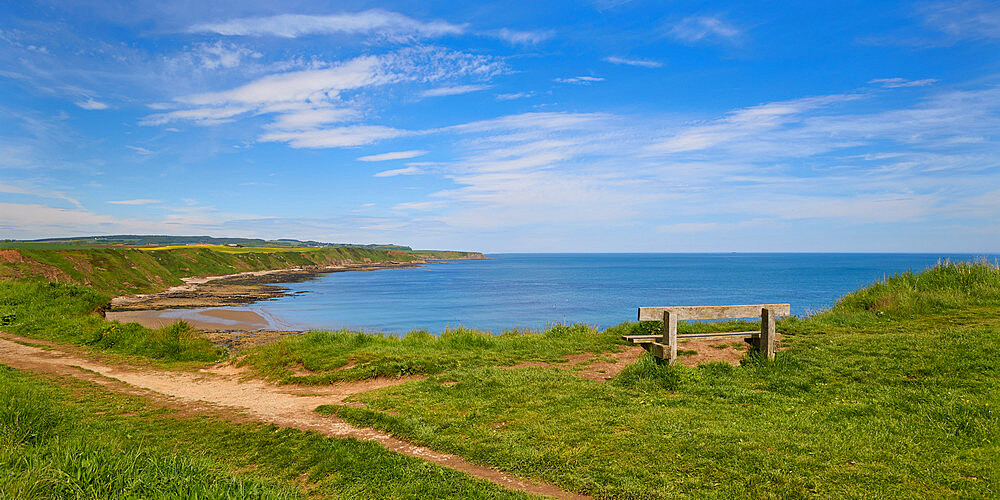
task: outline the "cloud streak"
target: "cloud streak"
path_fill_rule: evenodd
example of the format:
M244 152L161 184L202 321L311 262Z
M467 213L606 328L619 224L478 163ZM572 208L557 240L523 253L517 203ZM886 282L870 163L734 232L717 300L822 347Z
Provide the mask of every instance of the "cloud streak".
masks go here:
M409 150L407 151L401 151L384 153L364 156L357 158L357 160L365 162L378 162L403 159L408 159L423 156L429 152L425 150Z
M886 88L891 88L920 87L932 85L939 80L931 78L916 80L910 80L896 77L898 78L881 78L868 81L869 84L877 85Z
M481 91L492 87L488 85L462 85L458 86L440 87L426 90L421 92L421 97L435 97L457 95Z
M320 68L288 71L266 75L230 89L182 96L161 107L178 108L148 115L139 122L143 125L154 126L185 121L204 126L216 126L249 117L266 116L271 120L257 138L262 142L284 142L296 148L330 148L359 146L413 133L386 126L362 123L367 111L363 106L365 93L371 93L392 85L453 81L461 78L488 79L507 70L503 63L493 58L432 47L413 47L379 55L361 56ZM454 95L488 89L489 85L480 83L437 87L423 91L422 97Z
M374 177L389 177L401 175L416 175L424 173L424 171L417 167L410 166L408 167L383 171L374 174Z
M658 68L663 67L663 63L654 60L614 57L605 57L604 61L614 64L650 68Z
M96 100L92 98L89 98L85 101L79 101L74 103L81 108L87 110L104 110L110 108L107 104Z
M109 204L121 205L134 206L160 203L163 201L156 199L132 199L128 200L123 200L105 201Z
M560 83L579 84L584 85L588 85L592 83L604 81L604 77L582 76L576 76L578 77L557 78L552 81Z
M743 31L725 20L720 16L711 16L693 15L684 18L670 27L667 34L682 42L688 43L709 42L736 44L743 36Z
M310 15L286 14L271 16L242 18L210 23L196 24L188 30L193 33L210 33L227 36L269 36L292 38L310 35L369 35L392 39L431 38L464 33L465 25L458 25L439 20L426 22L417 20L401 14L379 9L373 9L360 12L329 15Z

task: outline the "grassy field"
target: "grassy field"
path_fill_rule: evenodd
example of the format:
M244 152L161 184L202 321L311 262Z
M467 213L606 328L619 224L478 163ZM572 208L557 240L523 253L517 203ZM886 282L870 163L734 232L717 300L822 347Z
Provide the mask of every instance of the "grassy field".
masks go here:
M460 329L437 337L416 331L401 339L344 332L315 332L287 338L244 354L240 362L262 376L284 383L319 384L376 377L421 374L429 377L353 397L351 405L321 407L320 412L337 415L353 423L383 429L409 441L599 498L728 497L781 497L996 498L1000 489L1000 268L986 263L945 263L925 272L900 274L846 296L829 310L806 318L779 320L783 349L772 363L749 356L740 367L715 362L695 367L658 365L647 356L607 382L586 381L568 370L535 366L508 368L526 361L560 363L568 353L592 352L599 355L620 349L619 334L658 330L658 323L626 324L600 332L582 325L554 327L544 332L511 332L498 336ZM169 349L156 347L164 334L148 331L121 331L116 342L105 342L92 333L110 327L87 313L102 296L79 286L8 281L7 289L23 287L0 297L0 308L14 306L19 320L4 329L31 336L91 345L114 352L182 363L205 363L219 355L189 331ZM149 448L170 460L197 460L196 481L276 495L300 494L285 461L320 455L295 440L320 439L303 433L271 430L270 447L288 446L287 454L237 458L225 449L243 440L258 444L259 435L182 446ZM310 468L310 482L335 481L325 495L363 496L381 488L378 477L356 476L349 494L334 467ZM754 323L683 324L680 332L714 329L751 330ZM126 421L149 429L182 420L154 413ZM51 397L100 422L97 409L67 395ZM232 477L247 461L272 473ZM9 370L3 375L26 385L43 383ZM402 496L442 496L415 486ZM69 443L74 431L58 426L59 443ZM418 486L434 486L428 476L411 476ZM194 427L178 434L196 442ZM14 409L31 403L16 400L6 406ZM495 494L463 489L472 497ZM52 394L64 390L46 381Z
M168 408L152 405L142 398L111 392L91 383L72 379L41 378L0 365L0 498L189 498L290 499L324 497L368 499L373 498L527 498L466 475L386 450L381 445L349 439L330 439L315 433L251 423L235 423L210 416L186 416Z
M180 278L192 276L221 275L250 271L340 265L348 263L412 262L427 258L454 258L482 256L476 253L440 251L417 255L406 251L347 247L297 248L232 247L213 245L186 245L166 247L138 249L120 248L79 248L55 250L34 248L0 249L0 281L31 277L38 277L53 281L75 283L116 295L154 292L182 283Z
M383 429L414 442L602 498L655 498L672 496L881 497L997 497L1000 465L1000 270L990 265L945 265L923 273L900 275L845 297L829 311L807 319L787 319L778 324L786 347L772 364L749 358L741 368L717 363L692 368L660 366L647 357L606 383L583 380L564 370L539 368L499 369L494 366L529 359L547 359L576 348L598 352L611 347L616 331L595 333L589 344L579 342L580 334L543 334L508 346L509 339L482 340L470 361L446 339L422 342L375 340L369 344L393 344L375 349L352 347L347 337L325 334L292 339L250 355L279 366L276 351L287 348L288 361L311 363L319 371L341 365L346 357L369 352L368 363L386 365L397 359L424 359L409 370L433 374L430 378L355 397L365 407L343 406L323 408L354 423ZM308 383L323 379L318 375L283 380ZM326 347L315 351L305 347L315 342Z
M182 283L180 278L190 276L221 275L247 271L355 263L403 262L419 260L416 256L401 251L347 247L309 248L248 248L202 245L142 249L80 248L59 251L38 249L0 250L0 316L5 330L22 335L89 347L117 354L146 357L162 362L213 362L226 355L183 323L159 330L151 330L135 324L119 324L105 321L96 313L116 294L155 292ZM462 252L444 252L446 256L470 255Z
M346 263L410 262L420 259L405 252L348 247L336 247L301 249L268 249L196 246L185 246L168 249L137 249L105 248L62 250L16 249L0 250L0 281L37 276L52 281L80 284L113 295L154 292L182 283L181 277L231 274L239 272L304 267L339 265Z
M617 348L621 341L612 331L600 332L583 325L553 327L543 332L510 332L500 335L463 329L447 331L438 336L422 331L414 331L402 338L344 331L338 332L317 331L284 339L244 354L240 363L268 378L282 383L323 384L344 380L358 380L384 376L389 377L436 374L455 369L484 366L505 366L527 361L563 362L563 356L583 352L606 352ZM298 367L310 371L311 375L295 375Z
M129 356L139 360L153 360L160 363L174 363L205 364L223 359L226 355L225 351L214 346L199 333L182 322L157 330L151 330L135 323L122 324L105 320L95 312L110 300L110 296L78 285L30 280L0 282L0 316L6 319L0 329L23 336L82 346L117 355Z
M225 253L266 253L289 252L300 252L314 250L307 247L290 247L286 248L276 247L233 247L224 245L202 244L194 245L172 245L143 248L139 250L148 251L160 251L197 248L198 249L205 249Z

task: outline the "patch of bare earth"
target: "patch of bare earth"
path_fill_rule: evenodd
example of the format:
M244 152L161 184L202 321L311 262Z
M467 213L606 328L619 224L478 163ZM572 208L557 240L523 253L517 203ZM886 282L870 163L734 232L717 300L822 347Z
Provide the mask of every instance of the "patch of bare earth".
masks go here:
M501 368L508 369L531 367L554 368L570 370L576 375L587 380L604 381L612 379L627 366L640 358L646 350L639 346L622 346L621 350L617 352L600 354L586 353L571 354L563 357L566 361L561 363L554 363L537 361L521 363Z
M552 485L526 480L498 470L470 463L463 458L406 442L378 430L356 427L338 418L322 416L314 411L318 405L341 404L352 395L406 382L413 379L380 379L311 387L279 386L256 379L248 379L242 371L231 366L220 365L192 373L113 365L74 353L57 344L0 333L0 363L19 369L89 380L109 389L145 397L185 412L213 413L221 417L239 420L252 420L319 432L330 437L369 440L379 442L388 449L470 474L508 488L535 494L560 498L590 498L565 491ZM18 342L47 346L49 350Z
M678 363L688 366L695 366L710 362L722 362L738 367L750 346L744 341L750 337L730 337L723 340L717 338L701 339L686 339L678 340Z
M623 346L620 352L599 354L582 353L563 356L564 362L555 363L540 361L526 362L500 368L511 369L533 367L565 369L573 371L575 375L588 380L603 381L611 380L630 364L642 357L646 350L639 345ZM725 339L682 339L678 341L678 363L687 366L694 366L711 362L721 362L739 366L750 347L748 343L749 337L732 337Z
M11 249L2 249L0 252L0 262L5 263L21 263L25 260L23 256L17 250Z
M50 281L57 282L75 282L70 276L55 266L38 262L25 256L18 251L13 249L0 250L0 263L22 264L26 265L27 269L16 273L16 277L31 276L42 276Z

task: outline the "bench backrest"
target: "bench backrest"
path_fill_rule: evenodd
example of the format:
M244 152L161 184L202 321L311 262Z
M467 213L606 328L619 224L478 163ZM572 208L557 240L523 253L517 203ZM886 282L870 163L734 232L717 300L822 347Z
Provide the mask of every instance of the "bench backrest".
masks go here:
M772 309L775 316L786 316L790 314L790 304L751 304L747 305L695 306L638 307L638 321L663 321L663 312L668 310L676 314L678 320L729 319L760 317L762 308Z

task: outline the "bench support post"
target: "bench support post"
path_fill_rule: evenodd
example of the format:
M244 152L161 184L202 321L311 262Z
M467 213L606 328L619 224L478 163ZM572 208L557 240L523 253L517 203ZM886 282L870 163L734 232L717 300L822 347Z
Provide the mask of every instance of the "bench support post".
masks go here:
M766 308L762 308L761 313L761 332L759 342L759 350L762 356L769 360L774 360L775 356L775 338L776 334L775 327L775 316L773 310Z
M677 314L673 314L669 311L663 311L663 333L662 342L666 347L666 352L663 353L663 358L669 360L669 364L674 364L677 359Z

